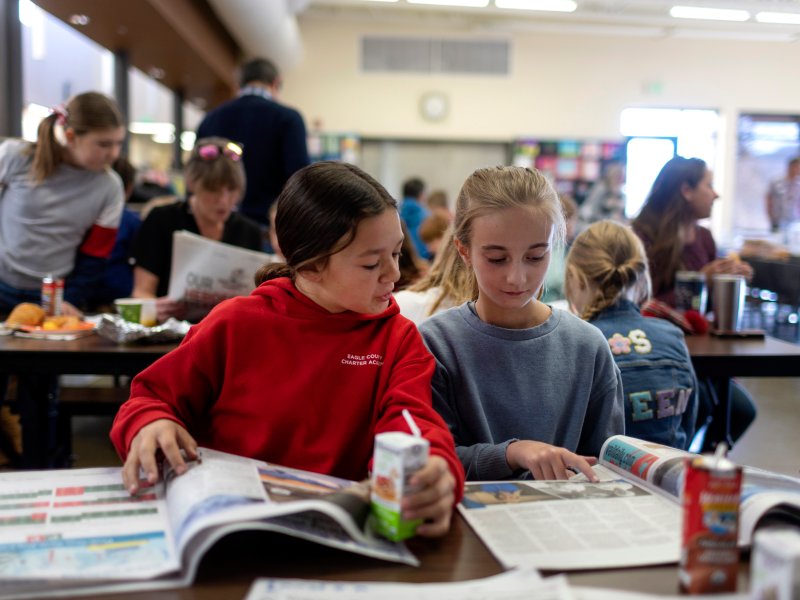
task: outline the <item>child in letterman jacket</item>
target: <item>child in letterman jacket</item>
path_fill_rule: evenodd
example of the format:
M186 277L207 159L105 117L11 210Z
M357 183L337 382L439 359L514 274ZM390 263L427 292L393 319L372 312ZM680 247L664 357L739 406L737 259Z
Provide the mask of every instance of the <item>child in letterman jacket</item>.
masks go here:
M627 435L683 449L688 448L694 435L698 404L696 378L681 330L665 320L641 316L638 305L650 296L650 282L647 258L639 238L627 227L611 221L601 221L592 225L576 238L567 258L566 290L572 309L603 332L622 375L625 404L625 429Z

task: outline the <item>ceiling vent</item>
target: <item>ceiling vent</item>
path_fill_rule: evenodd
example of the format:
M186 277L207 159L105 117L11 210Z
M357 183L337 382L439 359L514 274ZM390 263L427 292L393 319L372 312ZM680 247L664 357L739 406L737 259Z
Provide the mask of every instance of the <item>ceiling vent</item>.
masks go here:
M361 39L361 64L364 72L380 72L453 74L508 75L510 47L509 41L481 41L448 39L381 37L368 36Z

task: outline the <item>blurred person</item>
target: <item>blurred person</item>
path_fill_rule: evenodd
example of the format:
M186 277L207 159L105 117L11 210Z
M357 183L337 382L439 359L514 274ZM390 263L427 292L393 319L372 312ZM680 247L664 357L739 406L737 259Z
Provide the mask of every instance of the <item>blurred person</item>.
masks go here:
M87 92L72 97L66 104L57 107L39 124L36 143L13 139L0 143L0 312L8 312L16 305L23 302L40 303L42 278L49 275L65 279L63 313L78 314L104 274L108 257L112 252L124 205L124 193L120 178L110 167L118 157L125 135L125 122L115 102L101 93Z
M89 302L94 308L107 306L112 303L115 299L129 297L133 289L133 269L130 258L132 246L142 222L139 213L126 207L123 211L114 246L109 259L104 275L97 288L92 295ZM130 202L136 176L136 168L124 157L120 157L112 164L112 168L121 178L125 194L126 202Z
M450 225L450 221L439 212L433 212L420 224L419 231L419 237L424 244L428 252L431 259L435 257L439 249L446 232Z
M422 179L414 177L406 180L403 184L402 191L403 198L400 207L400 216L407 228L414 247L421 258L426 259L430 258L428 251L419 236L419 228L421 224L430 213L424 204L425 192L425 185Z
M158 321L163 321L170 317L182 318L185 314L184 302L167 297L171 272L174 232L185 230L212 240L252 250L262 250L262 236L259 224L234 210L245 187L245 174L242 165L243 148L225 138L212 137L198 139L183 170L189 194L187 199L153 208L143 221L133 247L134 271L134 286L132 297L156 299Z
M773 232L785 232L792 223L800 221L800 157L795 157L788 162L786 175L770 183L766 199L766 205L771 227Z
M299 112L278 102L282 81L279 71L271 61L261 58L255 58L244 63L240 71L240 86L238 97L225 103L209 112L197 128L197 139L220 135L242 146L246 150L243 160L248 184L239 207L240 212L266 227L268 223L268 211L288 179L297 170L309 164L310 160L307 148L305 123Z
M452 230L448 230L443 238L441 246L429 270L420 280L409 287L395 293L395 298L402 314L417 325L434 314L476 298L477 290L454 245Z
M558 194L564 216L566 230L564 243L556 245L551 252L551 262L546 276L542 301L546 303L550 303L564 299L565 263L566 254L575 236L578 223L578 206L571 196L564 194Z
M585 226L600 220L609 219L624 223L628 222L625 212L626 199L622 189L625 181L625 173L623 165L618 162L612 162L605 166L601 177L590 189L579 211L580 222Z
M412 239L405 224L401 220L401 228L404 234L404 238L399 259L400 278L395 285L395 290L402 290L418 281L428 271L428 263L419 256L413 244Z
M447 219L448 223L452 222L454 216L449 204L447 193L443 190L435 190L427 196L427 205L431 213L440 214Z
M713 186L713 173L702 159L677 156L668 161L661 169L639 214L632 223L633 229L643 241L648 258L654 297L675 308L675 276L678 270L698 271L707 277L710 290L713 275L730 274L752 277L752 267L736 257L717 257L717 248L710 230L699 225L698 220L710 218L714 201L719 197ZM746 390L731 380L729 433L732 440L736 441L756 417L755 404ZM717 406L718 384L713 379L701 383L697 428L707 425L714 419L727 419L727 415L715 414ZM704 442L707 451L719 441L706 438Z

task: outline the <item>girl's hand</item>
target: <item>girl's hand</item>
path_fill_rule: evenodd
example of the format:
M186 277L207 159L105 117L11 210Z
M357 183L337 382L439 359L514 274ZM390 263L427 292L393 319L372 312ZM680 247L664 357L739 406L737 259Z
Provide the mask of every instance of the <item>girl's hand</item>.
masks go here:
M708 277L708 283L711 284L711 278L715 275L721 274L742 275L748 280L752 279L753 271L751 266L747 263L731 257L717 259L706 264L700 271Z
M597 463L597 458L580 456L563 448L550 445L545 443L527 440L519 440L508 445L506 453L506 459L511 470L528 469L536 480L567 480L572 474L568 469L578 470L593 482L599 481L591 466Z
M147 481L152 484L158 481L159 476L156 453L160 449L178 476L188 470L180 449L184 450L188 459L192 460L197 458L197 444L190 434L181 426L169 419L159 419L148 424L141 428L132 441L122 472L123 483L131 495L135 494L139 488L139 478L140 468L144 470Z
M157 319L159 323L165 322L168 318L173 317L180 319L184 318L186 311L186 306L184 302L180 300L176 300L165 296L156 299L156 305Z
M455 480L445 460L439 456L430 456L425 466L414 474L409 481L410 486L417 488L417 491L404 497L402 501L402 513L404 519L424 519L423 523L418 526L416 531L417 535L425 537L441 537L449 531L455 496L454 492Z

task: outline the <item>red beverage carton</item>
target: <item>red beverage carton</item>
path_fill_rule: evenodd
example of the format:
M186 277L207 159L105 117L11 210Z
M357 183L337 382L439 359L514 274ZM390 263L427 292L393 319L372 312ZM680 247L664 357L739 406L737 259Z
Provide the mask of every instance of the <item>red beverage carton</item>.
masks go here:
M742 472L741 468L725 458L700 456L686 460L683 500L683 539L679 572L680 589L682 593L697 594L732 592L736 591L739 557L738 542L738 525Z
M64 288L64 279L48 275L42 279L41 296L41 305L45 312L49 316L60 315L62 311L62 307Z

